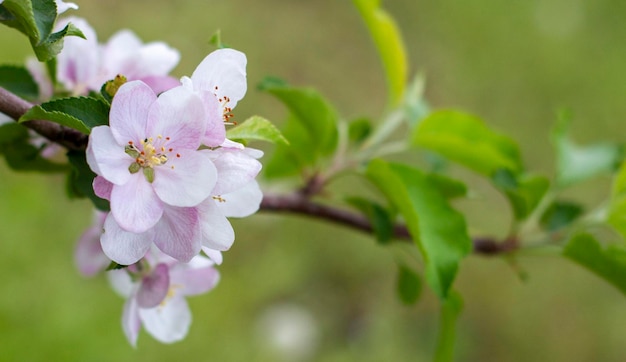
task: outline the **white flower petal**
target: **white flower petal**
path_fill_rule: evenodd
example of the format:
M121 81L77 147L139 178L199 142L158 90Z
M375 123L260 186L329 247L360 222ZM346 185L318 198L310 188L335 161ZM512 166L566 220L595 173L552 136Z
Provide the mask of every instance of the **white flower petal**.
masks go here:
M206 293L215 287L219 281L220 277L219 272L213 267L214 263L206 257L201 256L197 256L188 264L179 263L173 266L170 272L171 278L171 282L173 286L182 286L175 291L183 295L196 295Z
M155 227L155 244L162 252L180 261L185 262L189 261L200 252L202 239L202 235L199 220L198 211L194 208L166 207L162 218Z
M244 187L234 192L220 196L225 202L216 202L221 212L227 217L246 217L255 213L259 209L263 196L258 184L255 180Z
M235 191L254 180L260 171L262 167L261 163L254 158L249 156L242 150L227 148L221 148L211 152L215 158L212 160L218 172L218 177L216 185L212 192L213 195L218 195L227 194Z
M158 222L163 213L163 205L141 171L132 176L126 184L122 185L115 185L112 190L110 203L111 205L111 213L121 228L127 231L135 233L142 233L151 228Z
M109 116L111 129L113 136L121 147L121 150L132 141L137 146L139 146L140 141L150 136L148 133L148 125L153 123L154 119L150 118L150 111L157 99L156 95L149 86L140 81L132 81L126 83L119 88L112 102Z
M107 126L99 126L93 128L90 135L86 155L87 163L94 172L102 176L108 181L117 185L124 184L130 179L131 175L128 168L133 161L131 157L124 152L124 148L114 138L111 128Z
M126 301L124 307L122 317L122 327L125 334L130 344L135 348L141 326L141 322L139 316L139 311L137 303L135 298L131 298Z
M87 94L89 89L93 89L94 83L102 85L99 75L100 59L100 51L95 31L86 20L76 17L68 17L58 21L55 27L56 31L60 30L70 22L80 29L85 36L85 39L78 37L67 37L64 39L63 50L57 55L57 80L68 90L75 94Z
M104 227L105 231L102 235L100 239L103 252L112 260L121 265L130 265L141 259L149 249L154 239L154 234L153 230L138 234L125 231L119 227L110 213L106 218Z
M234 231L230 223L213 200L212 199L208 199L197 207L199 214L202 231L202 245L208 248L220 251L228 250L233 244L235 237Z
M139 309L139 315L145 329L156 339L164 343L171 343L182 340L187 334L191 323L191 313L185 298L179 295L168 298L158 307L147 309Z
M227 96L230 100L226 106L234 109L238 101L242 99L245 94L247 89L246 76L246 66L247 60L244 53L231 49L220 49L211 53L200 63L191 76L194 86L197 91L201 90L213 92L219 99Z
M181 157L170 157L166 164L155 168L155 178L152 184L156 193L162 201L169 205L183 207L192 207L197 205L210 196L211 191L215 185L217 178L217 171L207 151L196 151L182 150L178 153Z

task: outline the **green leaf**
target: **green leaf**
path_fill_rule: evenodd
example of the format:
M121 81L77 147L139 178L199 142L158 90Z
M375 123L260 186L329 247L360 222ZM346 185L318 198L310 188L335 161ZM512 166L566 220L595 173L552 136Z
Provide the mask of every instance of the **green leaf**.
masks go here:
M583 213L583 209L581 205L576 203L561 201L555 201L544 212L540 219L540 224L543 229L552 232L568 226Z
M278 144L288 145L289 143L279 130L269 121L262 117L258 116L252 116L242 123L235 127L228 130L227 133L227 138L234 140L260 140Z
M102 101L94 98L82 97L77 98L65 98L51 101L35 106L20 118L19 122L23 122L31 120L45 120L57 123L77 130L86 134L89 134L92 128L98 126L108 124L108 120L109 106Z
M41 156L42 149L30 143L30 135L25 127L16 123L8 123L0 126L0 152L4 157L9 167L17 171L34 171L55 173L58 172L63 172L67 170L67 165L57 163Z
M622 148L618 145L604 142L585 146L580 146L575 143L567 136L567 132L569 125L569 120L563 118L556 126L552 133L552 140L556 150L556 184L560 187L565 187L588 179L603 173L608 173L614 171L617 167L622 158Z
M10 66L4 65L6 66L0 66L0 86L21 97L30 100L36 100L39 95L39 91L38 86L31 75L25 67Z
M262 82L259 88L273 95L285 104L293 116L293 119L301 123L306 132L306 137L310 139L311 143L314 147L311 151L323 156L331 155L337 146L338 130L338 115L331 105L315 90L308 88L296 88L285 85L282 85L273 78L269 78ZM287 139L291 139L287 133L283 133Z
M419 298L421 294L422 288L422 283L420 278L418 274L411 269L403 265L398 265L399 267L397 281L397 293L400 300L406 305L412 305L416 303Z
M33 49L38 59L43 62L49 61L55 58L61 51L63 47L65 36L77 36L82 38L86 38L81 31L71 23L70 23L61 30L52 34L44 40L36 44L32 44Z
M613 227L617 231L621 234L623 238L626 238L626 162L622 164L614 178L612 188L609 208L607 218L607 223Z
M578 234L571 239L563 250L563 255L571 260L588 269L595 274L613 285L626 295L626 248L616 245L610 245L603 249L598 242L592 235L586 234Z
M415 130L412 137L413 144L436 152L451 160L482 174L491 177L498 169L508 169L515 173L520 172L523 168L517 144L511 139L495 132L488 128L482 120L471 115L451 110L444 110L432 113L422 121Z
M306 130L301 123L292 116L287 119L286 124L282 131L286 138L290 140L290 145L279 144L276 145L274 152L269 160L262 169L266 178L278 178L296 175L305 169L316 164L319 157L314 151L315 147L314 140L310 138Z
M467 196L467 186L463 183L459 181L444 175L436 173L430 173L426 175L428 180L442 195L448 199L452 199Z
M516 220L522 220L529 216L535 209L549 188L550 183L548 179L542 176L520 175L513 174L509 169L498 169L492 177L493 184L505 194L511 205Z
M348 137L351 142L358 145L362 143L371 133L372 129L372 125L370 120L366 118L359 118L350 122L348 126Z
M353 0L366 24L373 39L384 67L388 88L390 104L395 105L399 104L402 100L405 90L408 70L406 50L399 30L393 18L384 10L380 6L380 0Z
M440 320L440 330L439 330L437 346L434 361L439 362L446 362L454 360L454 351L456 336L456 326L458 318L463 308L463 301L461 295L455 292L451 292L448 298L442 302Z
M423 172L404 165L389 163L377 158L369 163L366 173L367 177L373 182L399 212L403 216L410 234L424 257L426 270L425 274L427 281L440 298L446 298L456 274L460 260L471 252L472 244L467 232L466 223L464 217L450 206L447 199Z
M358 197L348 197L346 202L360 211L368 218L372 226L375 235L378 242L382 244L387 244L394 238L394 215L382 206L376 203L366 199Z
M82 198L86 197L90 199L96 208L102 211L110 211L109 201L102 199L95 195L93 188L93 181L96 175L90 168L86 160L85 152L69 151L67 154L68 159L72 167L72 171L68 174L67 185L69 197Z

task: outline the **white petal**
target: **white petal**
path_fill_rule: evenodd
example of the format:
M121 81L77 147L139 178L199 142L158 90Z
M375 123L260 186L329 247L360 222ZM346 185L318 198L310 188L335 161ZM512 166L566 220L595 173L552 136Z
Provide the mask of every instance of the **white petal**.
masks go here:
M103 251L110 259L121 265L130 265L138 261L146 254L154 240L154 234L153 230L138 234L133 233L122 230L116 222L111 213L106 218L104 227L105 231L102 235L100 240Z
M244 187L234 192L220 196L225 202L217 202L217 205L222 213L227 217L246 217L254 213L259 209L263 196L258 184L255 180Z
M191 313L184 297L177 295L165 300L160 306L149 309L139 309L139 315L145 329L156 339L164 343L171 343L182 340L187 334L191 323Z
M128 298L135 293L137 286L132 280L128 273L125 269L119 269L117 270L113 270L107 271L106 275L110 285L115 292L124 298Z
M125 184L130 179L131 175L128 168L133 161L131 157L124 152L124 147L119 144L113 136L111 128L107 126L99 126L93 128L90 135L86 154L87 162L92 170L99 175L103 176L106 180L117 185Z
M141 326L139 315L139 311L137 303L135 298L131 298L126 301L124 306L122 318L122 325L124 333L132 346L136 347L138 336Z
M235 238L234 231L230 223L213 200L209 199L197 206L199 213L203 239L202 240L202 245L211 249L222 251L228 250L232 245Z
M194 208L187 208L173 207L165 206L163 216L159 222L155 227L155 244L162 252L182 262L187 262L199 253L201 249L202 235L199 220L198 211Z
M213 267L214 263L208 258L201 256L197 256L188 264L178 263L171 268L171 282L173 286L181 286L175 291L185 295L196 295L206 293L215 287L219 281L220 277L219 272Z
M65 86L66 90L70 91L75 94L86 94L90 88L93 90L100 90L93 87L94 83L99 83L100 51L95 31L85 19L74 17L70 17L59 20L54 28L59 31L70 22L80 29L85 36L85 39L78 37L66 37L64 40L63 50L57 55L57 80Z
M229 97L230 101L227 106L234 109L238 101L242 99L245 94L247 89L246 76L246 66L247 60L244 53L231 49L220 49L211 53L200 63L191 76L196 90L203 90L213 92L218 98Z
M220 265L221 265L223 261L223 257L221 252L217 250L212 249L208 247L202 246L202 250L215 264Z
M152 184L157 194L162 201L169 205L181 207L192 207L197 205L209 197L217 179L217 171L207 151L194 151L182 150L178 153L181 157L170 157L166 164L161 166L155 167L155 178Z
M151 228L158 222L163 213L163 205L141 171L132 176L124 185L115 185L112 190L110 203L111 209L111 213L121 228L127 231L135 233L142 233Z
M119 88L112 101L109 118L111 130L118 144L121 145L122 149L132 141L135 145L139 145L140 141L150 136L148 133L148 125L154 122L150 115L150 111L157 99L156 95L149 86L140 81L132 81L126 83Z
M216 185L212 192L213 195L221 195L233 192L253 181L260 171L262 166L260 162L254 158L247 155L243 150L223 148L221 148L211 152L218 155L213 161L218 172L218 177Z

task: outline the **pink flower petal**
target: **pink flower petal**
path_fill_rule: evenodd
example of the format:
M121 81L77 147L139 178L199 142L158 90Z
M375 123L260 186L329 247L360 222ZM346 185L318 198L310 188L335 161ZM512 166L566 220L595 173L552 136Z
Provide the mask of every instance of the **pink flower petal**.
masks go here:
M215 264L220 265L221 265L223 261L223 257L221 252L217 250L212 249L203 245L202 250Z
M93 188L96 195L101 198L110 201L112 189L114 184L108 181L102 176L95 176L93 183Z
M105 230L100 239L103 252L112 260L121 265L130 265L141 259L149 249L154 239L154 230L149 230L146 232L138 234L125 231L119 227L112 215L110 213L105 220L104 229Z
M205 145L211 147L216 147L224 142L226 134L226 130L224 122L224 111L222 106L215 95L209 91L199 91L198 94L200 94L205 106L206 118L205 117L206 129L202 142Z
M156 101L156 106L151 109L151 118L155 120L154 122L149 124L147 130L147 135L156 138L161 136L169 140L163 145L167 148L173 148L174 152L178 152L184 149L196 150L200 146L200 142L206 128L204 121L205 115L204 107L201 99L187 88L181 86L169 90L161 94Z
M125 146L131 141L137 145L142 140L150 136L147 132L148 125L154 122L150 115L150 110L157 98L156 95L149 86L140 81L130 81L120 87L113 99L109 116L111 129L113 136L123 151Z
M123 185L115 185L112 190L110 203L111 205L111 212L121 228L127 231L135 233L141 233L153 227L159 220L163 213L163 205L142 173L138 172L131 177L128 182Z
M242 99L245 94L247 89L246 76L246 66L247 60L244 53L231 49L220 49L211 53L200 63L191 76L194 86L197 91L201 90L208 91L216 94L217 98L229 97L230 101L227 106L234 109L238 101Z
M111 182L118 185L126 183L130 179L131 175L128 169L133 160L130 156L125 153L124 148L117 143L113 135L111 127L106 126L99 126L92 129L89 139L87 153L87 162L92 170L106 179Z
M93 276L99 272L104 271L110 263L109 259L104 253L100 244L100 237L103 231L103 225L107 214L103 212L97 212L94 225L90 227L82 234L76 247L74 256L75 262L81 274L89 277Z
M150 76L138 78L152 88L153 91L157 94L161 93L176 87L180 86L181 84L179 80L173 77L169 76L161 76L153 75L155 76Z
M223 251L228 250L233 244L235 237L234 231L230 223L226 218L212 199L208 199L197 207L199 214L203 237L202 242L203 246L216 250Z
M173 266L170 272L172 285L179 285L183 288L176 291L183 295L196 295L205 293L214 288L217 284L220 278L219 272L213 267L214 263L207 258L202 256L196 256L191 260L189 264L185 264L179 263Z
M199 222L199 218L198 211L194 208L165 207L163 216L154 228L155 232L155 244L162 252L182 262L188 262L199 253L201 248L202 234Z
M169 267L165 264L157 264L150 274L142 279L139 289L136 296L138 304L140 308L150 308L158 306L166 297L170 286L170 278Z
M195 206L209 197L217 179L217 171L210 158L209 151L196 151L182 150L178 152L179 157L170 157L166 164L162 166L155 167L155 178L152 184L157 195L165 203L173 206L186 207L190 207Z
M100 51L95 31L86 20L75 17L69 17L59 20L55 26L55 30L60 30L70 22L81 30L86 38L74 37L67 37L64 41L62 52L57 55L57 81L64 85L65 89L77 95L85 95L91 89L98 89L102 85L99 81ZM97 88L93 88L96 83L100 83Z

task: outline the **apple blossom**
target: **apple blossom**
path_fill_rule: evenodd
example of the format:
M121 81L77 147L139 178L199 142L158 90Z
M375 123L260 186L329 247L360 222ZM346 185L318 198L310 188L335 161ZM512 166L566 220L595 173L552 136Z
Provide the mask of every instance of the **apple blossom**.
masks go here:
M104 253L101 246L100 239L107 213L98 211L94 212L94 219L93 223L80 237L75 250L74 259L80 273L85 276L93 276L99 272L104 271L110 263L109 259Z
M204 109L199 98L181 86L162 93L158 98L146 84L140 81L133 81L125 84L119 89L111 104L110 125L92 128L87 150L87 162L95 173L100 176L93 182L96 194L110 197L111 216L122 231L136 235L143 235L141 247L131 242L132 257L120 259L120 254L112 255L103 243L104 252L115 261L124 264L131 263L141 258L139 251L146 251L149 246L148 240L158 242L148 234L156 232L158 240L167 239L161 243L170 245L163 251L180 260L189 261L193 255L191 249L172 243L165 235L193 238L198 218L193 208L210 196L211 191L216 182L217 174L208 150L198 150L204 129ZM113 228L113 224L105 222L105 237L109 231L107 225ZM196 254L201 248L197 242L193 248Z
M219 280L219 273L214 267L214 262L203 256L196 256L188 263L181 263L153 249L138 263L123 270L115 270L108 273L109 279L114 289L121 295L127 298L123 311L122 324L125 335L132 345L136 346L138 335L142 325L154 338L164 343L172 343L183 339L188 332L191 322L191 313L184 297L206 293L215 287Z
M178 86L180 82L167 74L178 64L180 57L178 51L161 42L155 42L143 44L135 34L128 30L123 30L113 35L107 43L103 45L99 44L96 33L86 20L76 17L67 17L58 21L56 25L57 30L62 28L71 22L83 32L85 39L77 37L68 37L64 39L64 47L57 57L57 80L69 91L75 95L84 95L90 91L99 91L103 84L117 75L122 74L129 80L142 80L153 88L156 93ZM41 66L40 72L46 72Z
M225 139L224 122L228 122L232 116L231 111L243 97L247 91L246 74L246 66L247 60L244 53L231 49L219 49L206 56L194 71L190 77L184 77L180 80L184 86L200 95L205 103L207 128L203 140L203 144L212 147L220 146Z
M61 14L70 9L74 9L75 10L79 8L75 3L67 3L61 0L55 0L55 2L57 9L57 14Z

